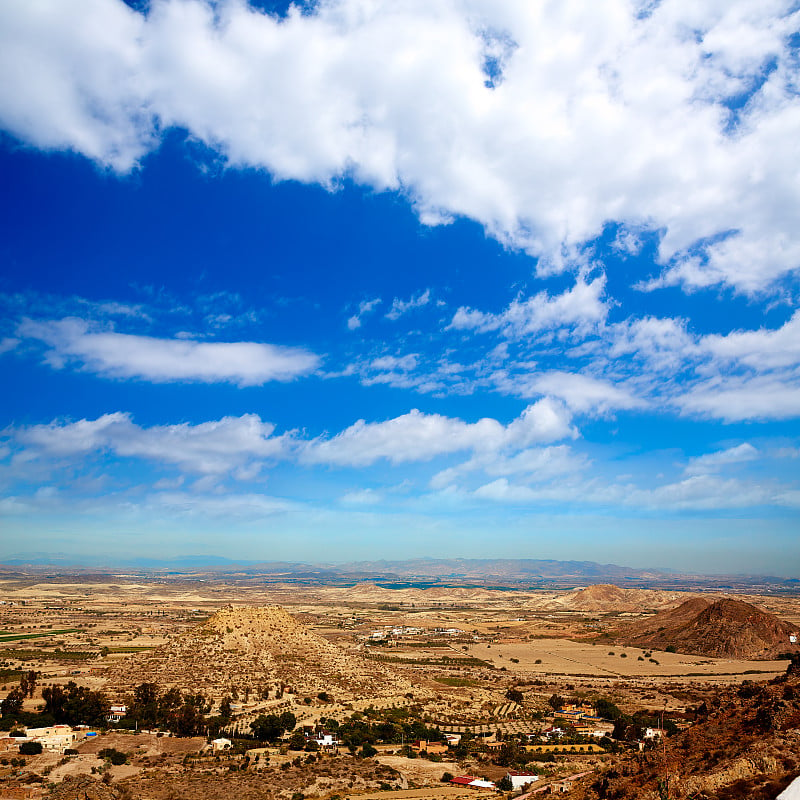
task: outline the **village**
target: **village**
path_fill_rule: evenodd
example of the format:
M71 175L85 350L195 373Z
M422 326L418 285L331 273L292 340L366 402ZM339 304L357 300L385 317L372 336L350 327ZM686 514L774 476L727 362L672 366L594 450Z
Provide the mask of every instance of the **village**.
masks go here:
M598 716L594 705L584 701L561 703L542 719L540 728L517 736L477 735L434 731L440 738L403 741L388 744L364 740L358 752L354 746L350 728L331 719L331 730L320 724L299 726L268 742L255 743L252 738L259 732L257 722L250 737L218 735L213 738L188 737L197 751L183 750L182 765L201 770L211 765L218 771L245 770L256 773L307 759L309 753L317 759L346 758L378 758L397 755L408 760L425 759L431 766L470 762L479 768L480 774L453 774L440 766L442 786L533 793L564 793L574 781L588 773L573 759L570 764L576 771L565 774L550 767L557 757L603 754L609 749L618 750L620 743L613 739L615 722ZM121 722L130 721L126 704L112 704L100 726L58 724L39 728L17 725L0 738L0 775L5 779L24 775L23 766L35 769L50 777L57 769L74 775L81 765L90 774L106 775L120 777L132 761L130 748L143 749L139 741L179 738L172 731L142 728L115 727ZM640 730L641 737L632 741L623 739L625 746L643 750L669 731L650 727ZM502 766L530 757L536 766L532 769L510 769ZM42 787L25 786L26 797L41 797ZM239 731L235 718L231 720L230 729ZM549 755L549 760L538 761L540 755Z

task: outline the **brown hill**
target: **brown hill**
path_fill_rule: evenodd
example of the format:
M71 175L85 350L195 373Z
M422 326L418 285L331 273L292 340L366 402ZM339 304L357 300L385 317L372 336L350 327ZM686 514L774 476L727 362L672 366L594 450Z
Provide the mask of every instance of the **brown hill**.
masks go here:
M661 609L672 604L682 595L678 593L634 588L622 588L613 584L595 584L580 589L576 589L546 600L539 604L546 608L604 613L613 612L637 612Z
M791 672L765 684L745 682L739 687L723 690L702 704L698 710L696 724L643 752L611 758L599 774L587 775L569 795L577 800L656 800L660 797L706 800L773 800L800 773L800 672Z
M773 615L745 602L728 598L710 602L700 598L692 598L674 609L659 613L646 620L633 624L618 633L619 639L633 646L663 650L670 646L678 652L722 658L753 659L773 659L779 654L798 650L797 644L790 641L790 635L798 634L795 627Z
M147 681L219 697L229 693L234 686L240 694L248 688L255 694L269 688L272 698L280 685L294 689L295 693L314 694L325 691L340 699L369 695L383 696L409 690L412 684L386 667L344 650L311 631L279 606L253 608L229 606L221 610L203 623L153 651L141 654L120 664L109 676L109 684L124 690Z

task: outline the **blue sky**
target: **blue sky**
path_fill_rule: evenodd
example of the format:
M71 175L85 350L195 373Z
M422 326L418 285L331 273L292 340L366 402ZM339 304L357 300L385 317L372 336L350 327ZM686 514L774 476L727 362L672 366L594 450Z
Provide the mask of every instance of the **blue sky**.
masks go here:
M799 13L790 2L607 2L603 4L453 1L438 4L345 0L295 7L187 0L59 2L11 0L0 5L0 362L5 390L0 401L0 557L41 553L171 556L202 553L247 559L326 560L461 556L583 559L688 570L800 576L800 314L798 307L800 174Z

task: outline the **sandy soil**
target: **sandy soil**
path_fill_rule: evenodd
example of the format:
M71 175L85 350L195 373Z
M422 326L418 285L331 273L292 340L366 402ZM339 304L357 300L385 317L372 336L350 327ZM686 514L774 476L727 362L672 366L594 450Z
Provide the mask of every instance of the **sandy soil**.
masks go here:
M709 658L603 644L592 645L564 639L543 639L524 643L507 642L503 643L470 645L466 652L474 657L490 661L496 668L505 667L509 672L527 675L587 675L622 678L643 677L701 679L716 675L743 675L749 671L754 671L749 677L769 678L786 670L788 661L749 661ZM660 663L654 664L646 657L646 653Z

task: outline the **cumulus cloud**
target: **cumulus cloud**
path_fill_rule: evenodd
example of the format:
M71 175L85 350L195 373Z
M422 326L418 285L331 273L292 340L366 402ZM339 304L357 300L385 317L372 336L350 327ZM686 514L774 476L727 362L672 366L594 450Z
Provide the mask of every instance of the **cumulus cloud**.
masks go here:
M535 442L553 441L576 434L569 423L569 414L554 401L544 399L524 410L521 415L506 426L491 418L483 418L474 423L437 414L425 414L415 409L407 414L382 422L370 423L360 420L332 438L320 438L308 443L300 456L307 463L321 463L345 466L366 466L384 458L394 464L406 462L425 461L443 455L466 451L487 452L500 450L508 447L523 448Z
M636 397L623 386L582 374L554 370L537 374L533 374L525 384L525 392L529 394L543 394L562 399L567 406L575 412L589 414L603 414L618 410L627 410L641 408L647 405L646 401Z
M800 118L793 39L800 14L790 0L740 0L716 5L677 0L647 5L616 0L590 7L576 0L543 6L526 1L446 0L435 4L322 0L309 12L294 8L281 20L237 1L153 0L145 14L133 11L121 0L89 0L77 5L51 0L8 0L0 5L0 124L14 135L39 148L70 149L120 171L130 170L157 145L161 130L179 126L238 166L266 169L277 178L333 185L345 177L376 189L403 191L425 224L447 222L460 214L478 221L498 240L541 257L556 270L614 219L630 230L658 232L662 272L649 285L683 284L693 288L725 282L747 292L761 291L800 266L800 238L794 212L800 202L800 187L793 169ZM636 248L629 236L620 247Z
M605 277L600 276L588 283L582 275L576 282L575 286L559 295L551 296L545 291L526 299L516 298L508 308L498 314L487 313L463 307L458 309L450 324L450 328L458 330L475 330L479 332L499 331L508 338L519 338L543 331L559 328L574 328L577 334L584 334L595 329L606 319L608 306L604 299Z
M116 412L91 420L84 419L74 422L54 421L45 425L35 425L10 431L13 440L23 448L15 457L18 461L27 462L43 458L74 458L96 453L108 452L120 457L138 458L177 466L189 472L208 475L231 474L234 478L251 479L254 464L285 455L290 443L290 436L273 436L275 426L252 414L196 424L188 423L142 427L133 422L130 413Z
M767 376L717 377L699 382L686 392L677 396L672 402L685 414L714 418L729 422L749 420L778 420L794 418L800 414L800 379L796 378Z
M763 329L748 331L735 331L724 336L718 335L706 335L702 341L702 347L718 359L738 363L760 371L785 367L792 367L800 364L800 312L795 312L791 319L778 329L773 330Z
M25 319L17 328L19 337L41 341L49 345L45 360L55 369L76 361L86 370L111 378L129 378L161 382L228 382L243 386L261 385L270 381L289 381L313 371L321 363L318 356L304 349L253 342L199 342L181 338L169 339L120 333L113 331L92 331L85 321L75 318L42 322Z
M467 461L454 467L445 469L434 475L430 482L431 488L442 489L454 485L469 473L478 472L488 476L517 476L528 482L543 482L561 476L578 474L589 466L589 461L583 456L575 454L567 444L547 447L529 447L517 453L507 454L503 452L482 453L474 456Z

